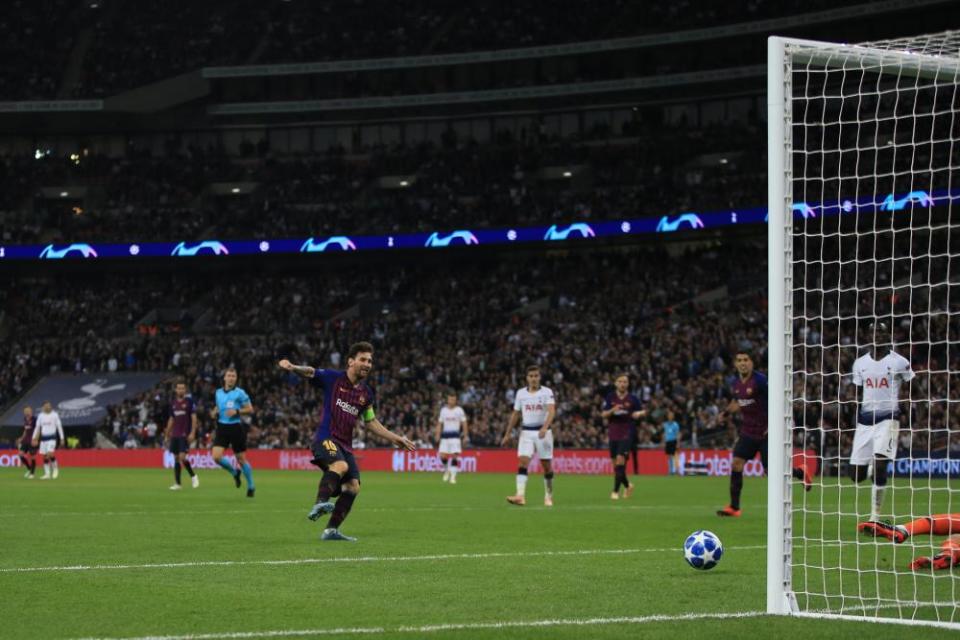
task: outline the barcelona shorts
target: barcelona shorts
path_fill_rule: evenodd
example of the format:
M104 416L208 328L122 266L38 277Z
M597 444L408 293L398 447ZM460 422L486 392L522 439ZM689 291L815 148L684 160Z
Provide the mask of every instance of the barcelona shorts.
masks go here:
M343 481L354 480L360 481L360 470L353 452L347 450L338 443L331 439L327 439L313 443L312 449L313 457L311 463L319 467L324 471L328 470L329 466L338 461L346 462L348 466L348 470L343 476Z
M749 436L741 435L738 439L734 447L733 453L734 457L741 458L746 461L750 461L760 452L761 460L765 470L767 466L768 450L768 442L766 438L754 438Z

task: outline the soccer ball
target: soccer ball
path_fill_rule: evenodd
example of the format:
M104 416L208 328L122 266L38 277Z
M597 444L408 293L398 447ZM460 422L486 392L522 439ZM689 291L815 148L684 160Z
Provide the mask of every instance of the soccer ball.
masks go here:
M683 549L686 562L695 569L702 570L709 570L717 565L723 553L722 543L714 533L706 530L698 530L689 535L685 540Z

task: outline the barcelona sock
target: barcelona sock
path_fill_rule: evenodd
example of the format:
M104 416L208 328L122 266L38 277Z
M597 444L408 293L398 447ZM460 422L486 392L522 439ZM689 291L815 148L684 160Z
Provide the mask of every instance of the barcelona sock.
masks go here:
M336 503L328 524L328 528L338 528L348 515L351 509L357 494L351 491L343 491Z
M734 509L740 509L740 499L743 483L743 471L731 471L730 488L730 506Z
M25 456L21 454L19 457L22 462L23 466L29 470L30 468L30 463L26 456Z
M792 473L794 478L796 479L803 480L804 478L804 470L799 467L795 467L797 468L793 468Z
M248 462L244 461L242 465L241 469L246 481L248 489L255 489L252 471L252 468Z
M174 466L175 485L181 485L181 464L179 461L175 461Z
M36 469L37 463L36 457L33 457L30 461L30 471L32 474L35 473Z
M341 477L333 471L326 471L322 477L319 483L316 502L318 503L328 501L341 484Z
M619 491L621 484L621 480L620 465L615 465L614 472L614 485L613 492L615 493Z
M188 474L192 477L196 474L195 473L189 460L189 459L185 458L183 462L183 467L187 470Z
M221 458L218 463L218 464L232 476L236 473L234 468L230 461L225 458Z

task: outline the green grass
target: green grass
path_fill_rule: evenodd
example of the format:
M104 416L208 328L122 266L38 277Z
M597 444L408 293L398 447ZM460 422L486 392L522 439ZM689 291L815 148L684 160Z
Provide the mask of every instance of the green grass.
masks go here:
M172 473L162 470L101 470L64 468L59 481L26 481L16 469L0 469L0 601L6 614L0 638L130 637L353 628L383 628L373 637L486 638L707 638L809 634L818 638L903 638L904 626L775 617L609 622L580 626L477 628L478 624L762 611L765 606L765 482L747 480L742 519L718 519L713 511L726 502L727 478L638 478L636 495L629 501L610 503L608 477L558 476L554 509L541 507L542 482L532 477L526 508L509 507L503 498L514 489L512 475L462 475L458 486L444 485L436 475L365 473L363 491L342 530L361 539L355 544L318 542L322 524L306 521L319 473L257 471L258 496L249 501L221 470L201 471L201 489L169 492ZM903 568L914 550L869 543L801 548L808 565L844 566L844 572L808 568L794 573L812 591L853 594L923 600L960 594L960 585L952 574L899 577L871 570L874 566ZM723 540L727 553L715 571L697 573L684 563L680 547L687 533L709 527ZM822 539L855 540L852 517L797 520ZM852 511L850 484L845 483L843 503L834 486L796 497ZM946 485L936 485L936 491L916 491L915 514L946 506ZM920 618L960 616L955 606L917 609ZM96 569L20 572L10 568L109 565ZM944 638L944 629L911 628L909 638ZM467 624L461 629L398 631L402 627ZM810 607L838 606L840 602L814 597ZM156 562L194 566L142 567ZM906 510L899 489L896 504ZM265 563L312 559L318 562Z

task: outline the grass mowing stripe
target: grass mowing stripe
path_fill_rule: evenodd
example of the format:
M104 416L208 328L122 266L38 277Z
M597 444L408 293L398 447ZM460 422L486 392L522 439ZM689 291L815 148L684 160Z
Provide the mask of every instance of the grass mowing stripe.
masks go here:
M553 508L543 506L529 505L522 508L527 511L553 511L560 509L567 511L595 511L600 510L604 512L629 511L645 511L650 510L687 512L692 509L703 509L708 510L716 507L716 505L588 505L573 505ZM183 515L183 510L91 511L71 511L39 512L23 509L18 513L8 513L0 514L0 518L100 516L130 516ZM415 507L368 508L363 511L370 513L385 512L433 512L496 511L511 510L500 504L482 507L458 506L451 505ZM259 515L270 513L305 514L309 508L299 508L261 510L257 509L215 510L204 510L201 515L229 515L240 514Z
M743 612L717 613L659 614L643 616L599 617L592 618L551 619L524 621L505 621L462 623L445 623L415 626L403 626L390 629L378 627L330 629L277 630L263 631L211 633L181 635L143 636L123 638L84 638L80 640L224 640L265 637L291 637L317 635L351 634L410 633L425 633L445 631L543 627L570 626L587 626L617 624L637 624L653 622L691 621L707 619L721 619L750 618L765 615L762 611L747 611Z
M239 566L257 565L262 566L335 563L410 562L529 557L566 556L620 555L657 552L679 552L680 548L656 549L647 548L643 549L610 549L554 551L503 552L421 555L419 556L369 556L272 560L224 561L193 561L169 563L126 564L108 565L82 565L39 567L17 567L0 569L0 573L25 573L112 570L185 568L190 567ZM766 545L755 545L736 548L742 550L752 550L765 549Z

